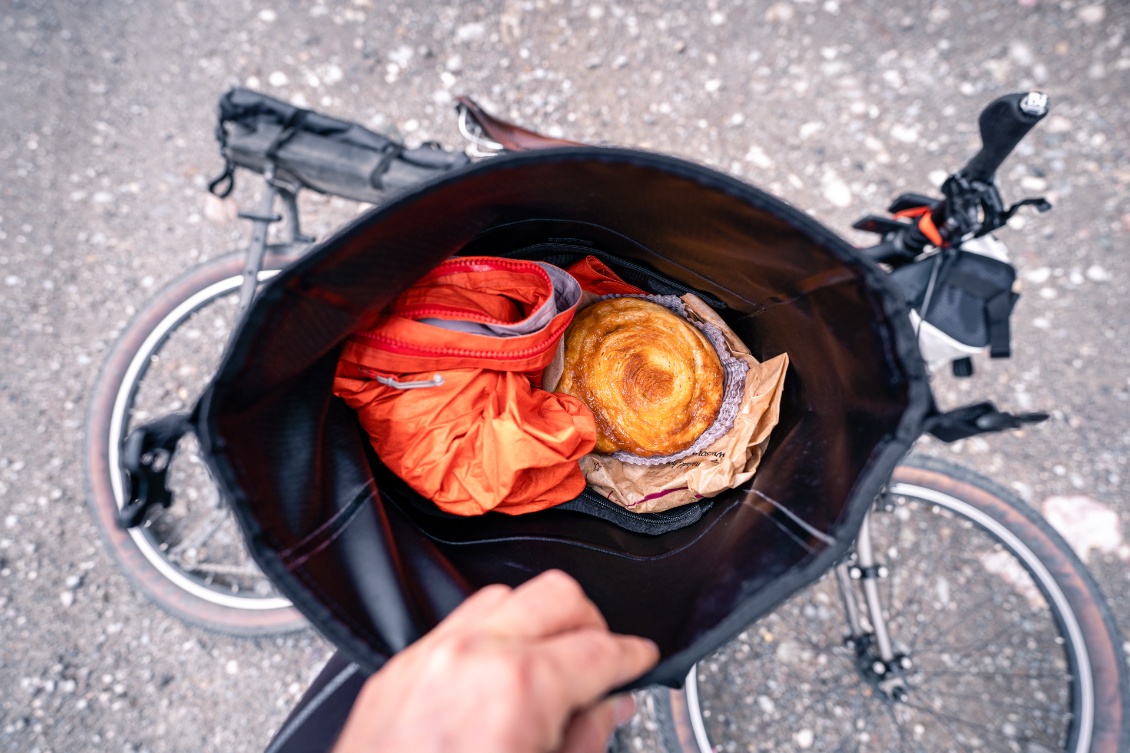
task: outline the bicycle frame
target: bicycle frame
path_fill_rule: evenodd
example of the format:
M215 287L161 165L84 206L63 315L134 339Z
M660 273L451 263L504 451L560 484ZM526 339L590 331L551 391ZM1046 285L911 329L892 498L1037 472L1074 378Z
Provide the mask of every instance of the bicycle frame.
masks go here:
M258 286L258 277L268 245L269 230L272 224L285 220L286 238L280 246L288 248L300 243L304 248L315 240L312 236L305 236L301 231L297 199L298 187L286 185L276 178L274 165L269 165L263 175L265 188L258 212L239 212L238 217L252 222L252 232L243 277L236 320L236 325L244 318ZM284 211L283 215L274 214L275 199L281 199Z

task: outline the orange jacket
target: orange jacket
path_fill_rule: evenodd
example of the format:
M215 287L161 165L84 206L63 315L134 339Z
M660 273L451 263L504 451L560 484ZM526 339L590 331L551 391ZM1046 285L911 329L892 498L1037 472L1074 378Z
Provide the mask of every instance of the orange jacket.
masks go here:
M534 262L490 257L463 257L447 260L398 297L371 328L354 333L346 343L335 375L334 392L356 410L379 457L393 472L443 510L460 515L478 515L493 509L513 515L547 508L575 498L586 485L577 461L594 448L596 429L592 412L574 397L546 392L535 386L575 312L581 291L576 281L561 270Z
M624 281L595 256L589 255L569 266L565 269L572 277L576 279L584 291L599 296L614 294L645 294L645 291Z

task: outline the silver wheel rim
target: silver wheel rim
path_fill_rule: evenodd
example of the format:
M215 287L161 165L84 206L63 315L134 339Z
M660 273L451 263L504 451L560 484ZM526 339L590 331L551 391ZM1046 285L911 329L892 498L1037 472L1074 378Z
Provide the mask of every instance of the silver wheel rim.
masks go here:
M236 275L217 282L199 291L184 301L162 319L146 338L131 360L115 396L107 438L109 476L115 503L119 511L124 505L123 479L120 470L120 441L127 406L133 384L156 348L163 342L167 334L202 304L240 287L243 276ZM264 611L288 608L292 602L282 597L233 596L201 585L170 564L153 545L149 538L137 528L130 528L128 534L144 557L162 576L182 590L202 600L219 606L247 611ZM279 270L264 270L259 273L260 282L275 276Z

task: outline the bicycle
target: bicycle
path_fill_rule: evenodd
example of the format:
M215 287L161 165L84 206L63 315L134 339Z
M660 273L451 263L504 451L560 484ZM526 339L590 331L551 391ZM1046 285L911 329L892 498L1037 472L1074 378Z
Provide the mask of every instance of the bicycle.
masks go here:
M987 744L1027 750L1115 751L1130 740L1127 674L1116 627L1096 584L1063 540L1016 496L955 465L913 455L898 469L863 526L853 557L689 673L685 690L662 690L656 695L667 749L708 751L739 728L732 708L755 707L765 716L756 727L763 733L779 721L787 739L802 750L830 740L841 749L888 749L894 744L970 749ZM231 632L256 633L296 629L303 621L250 563L200 460L193 462L182 445L170 467L158 458L152 485L188 486L177 506L135 506L127 499L119 462L129 428L153 416L182 409L208 380L220 355L218 348L203 365L187 364L208 343L223 343L255 288L308 246L298 227L297 185L267 165L262 170L267 187L260 212L244 216L254 225L250 250L220 258L175 280L140 312L109 356L93 400L87 443L88 478L95 517L124 569L160 605L191 622ZM991 176L1038 117L993 124L981 154L947 183L945 201L910 195L892 205L892 212L915 212L915 221L868 218L861 225L882 233L883 241L865 252L877 262L903 268L920 259L927 246L960 247L1000 226L1016 206L1004 209ZM474 156L537 144L538 135L493 119L463 101L459 119ZM768 691L757 697L731 699L735 670L765 666L751 660L768 646L778 660L812 662L818 673L809 681L772 679ZM950 418L950 432L1008 429L1018 419L985 406ZM940 623L941 629L989 630L980 637L937 647L922 643ZM1041 705L1030 710L1009 698L1003 722L985 708L1003 692L1023 692ZM830 722L804 721L778 712L787 703L826 713ZM907 553L943 557L944 569L922 565L905 577ZM1011 667L1052 657L1050 671L1017 679ZM938 253L925 282L923 311L928 312L943 254ZM885 732L846 712L846 703L893 725ZM846 640L830 623L838 596L849 628ZM953 706L939 700L933 682L961 673L962 682L944 684ZM186 537L181 530L195 508L209 511L202 524ZM267 244L267 229L285 218L288 232L280 244ZM118 518L145 522L124 533L116 527ZM848 670L846 683L843 674L826 674L830 662ZM927 608L937 608L943 621L922 619ZM778 624L788 626L789 641L778 641ZM273 215L274 201L282 198L284 217ZM821 705L808 701L819 690L828 698ZM955 562L966 550L984 555ZM967 651L981 652L971 665ZM969 546L943 546L959 539Z

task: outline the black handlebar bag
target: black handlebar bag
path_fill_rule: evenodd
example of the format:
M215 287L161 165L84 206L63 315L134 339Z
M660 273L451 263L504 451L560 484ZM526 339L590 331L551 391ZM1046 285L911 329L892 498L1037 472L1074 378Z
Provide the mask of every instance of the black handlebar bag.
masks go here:
M921 430L931 399L904 302L878 269L857 259L846 242L804 214L751 186L702 166L647 152L582 147L499 156L426 184L361 216L269 283L257 299L198 408L201 442L259 566L324 635L370 672L426 632L472 592L490 583L518 584L556 567L576 577L615 631L646 636L659 644L663 661L637 684L679 685L694 663L828 570L848 549L870 504ZM687 508L643 517L622 511L591 492L562 507L515 517L494 513L469 519L446 516L381 466L353 412L330 389L343 340L440 261L459 253L517 256L563 264L594 253L627 281L657 293L698 292L763 361L785 351L790 358L779 423L753 481Z

